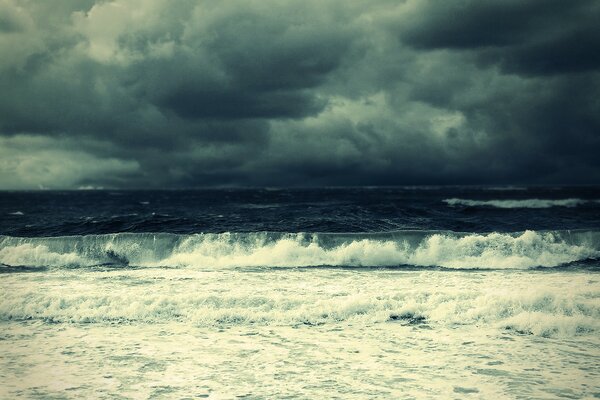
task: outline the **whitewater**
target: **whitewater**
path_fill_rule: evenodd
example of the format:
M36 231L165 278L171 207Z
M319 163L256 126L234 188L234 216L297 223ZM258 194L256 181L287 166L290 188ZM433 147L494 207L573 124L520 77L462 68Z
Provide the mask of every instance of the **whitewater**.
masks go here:
M258 398L594 398L600 396L600 235L599 190L591 188L526 188L522 190L475 188L367 188L319 190L232 190L161 192L100 192L0 193L0 398ZM478 201L553 200L553 206L508 208L447 203L445 199L470 199ZM569 199L585 200L574 205Z
M498 199L486 200L476 200L470 199L450 198L443 201L450 206L459 206L476 207L481 206L501 208L540 208L563 207L568 207L570 208L580 206L589 203L598 203L600 200L585 200L577 198L557 199L539 199L535 198L531 199L518 199L502 200Z
M159 233L94 235L44 238L27 238L0 236L0 265L18 267L63 267L72 268L101 265L224 268L247 267L296 267L319 266L378 267L395 266L496 269L509 268L554 267L573 262L595 259L600 256L600 231L575 231L564 231L473 234L449 232L405 231L357 234L297 233L281 233L265 232L180 235Z

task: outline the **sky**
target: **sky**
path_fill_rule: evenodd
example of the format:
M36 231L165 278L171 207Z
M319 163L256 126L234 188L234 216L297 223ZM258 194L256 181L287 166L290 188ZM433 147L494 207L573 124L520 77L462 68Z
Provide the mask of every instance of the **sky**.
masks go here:
M227 186L298 186L520 184L600 184L600 1L514 0L386 1L321 0L177 1L155 0L80 1L0 0L0 189L155 188L181 188Z

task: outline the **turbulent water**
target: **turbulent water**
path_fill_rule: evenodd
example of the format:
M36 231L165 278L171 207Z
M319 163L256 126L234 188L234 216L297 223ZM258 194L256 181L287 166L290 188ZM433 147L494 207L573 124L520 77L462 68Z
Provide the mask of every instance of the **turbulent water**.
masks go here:
M0 206L0 398L237 398L468 398L600 398L600 188L498 187L420 187L412 188L312 189L249 189L178 191L1 192Z

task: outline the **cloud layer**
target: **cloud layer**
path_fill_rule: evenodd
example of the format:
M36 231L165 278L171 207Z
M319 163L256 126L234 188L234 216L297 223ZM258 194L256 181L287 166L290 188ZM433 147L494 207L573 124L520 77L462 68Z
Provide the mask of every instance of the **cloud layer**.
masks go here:
M0 189L103 187L130 188L190 187L229 185L370 185L500 183L600 183L600 27L600 5L595 1L516 0L478 1L329 1L282 2L271 0L236 2L139 0L51 2L0 0Z

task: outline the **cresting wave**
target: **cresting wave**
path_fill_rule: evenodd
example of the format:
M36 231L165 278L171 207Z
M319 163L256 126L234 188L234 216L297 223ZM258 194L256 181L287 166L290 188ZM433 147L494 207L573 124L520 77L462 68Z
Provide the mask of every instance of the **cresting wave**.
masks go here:
M540 208L563 207L571 208L589 204L600 203L598 200L586 200L577 198L559 199L521 199L493 200L477 200L454 198L442 200L450 206L483 207L490 207L511 209L516 208L527 208L536 209Z
M147 267L183 267L216 269L242 267L294 267L327 266L369 267L398 266L497 269L522 269L536 267L554 267L578 261L600 258L600 231L557 231L477 234L440 231L399 231L395 232L360 234L293 233L234 233L179 235L162 233L118 234L38 238L25 238L0 236L0 264L11 266L71 268L105 265Z

